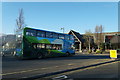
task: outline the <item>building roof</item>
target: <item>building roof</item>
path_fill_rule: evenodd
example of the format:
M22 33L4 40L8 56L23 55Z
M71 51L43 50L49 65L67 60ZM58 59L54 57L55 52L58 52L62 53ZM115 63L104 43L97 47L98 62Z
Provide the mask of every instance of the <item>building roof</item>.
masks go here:
M73 34L82 42L84 42L83 35L82 35L79 33L75 31L71 30L68 34Z
M102 34L107 35L113 35L118 34L119 36L120 32L105 32Z
M114 36L113 36L111 40L109 41L114 44L115 43L120 43L120 35L116 35Z

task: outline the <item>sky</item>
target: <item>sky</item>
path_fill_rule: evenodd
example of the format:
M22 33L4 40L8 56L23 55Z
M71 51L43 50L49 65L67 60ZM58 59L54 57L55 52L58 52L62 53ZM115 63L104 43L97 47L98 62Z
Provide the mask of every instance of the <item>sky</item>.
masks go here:
M3 2L118 2L120 0L0 0Z
M40 29L57 32L63 32L61 29L63 26L65 30L65 33L67 33L71 30L77 31L78 32L82 34L86 32L85 31L90 29L93 32L95 32L95 26L98 25L98 26L102 25L104 28L104 32L117 32L118 30L118 2L3 2L2 5L2 33L9 34L13 34L14 32L15 27L16 23L16 19L18 18L19 11L22 7L23 8L24 16L26 25L33 28Z

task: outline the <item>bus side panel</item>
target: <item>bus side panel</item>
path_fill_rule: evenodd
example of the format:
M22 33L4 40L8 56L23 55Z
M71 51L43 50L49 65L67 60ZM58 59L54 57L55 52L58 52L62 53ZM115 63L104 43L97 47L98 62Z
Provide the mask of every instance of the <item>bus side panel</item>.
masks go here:
M23 49L23 57L24 59L37 58L36 50L33 48L31 43L27 41L25 37L23 37L23 46L24 44Z
M42 54L46 56L47 57L63 56L67 55L66 54L66 52L73 53L75 52L71 49L71 46L73 42L69 40L68 41L66 40L61 39L47 38L38 37L30 36L24 36L23 39L24 46L23 49L23 57L26 58L37 58L39 54ZM33 43L36 44L41 44L39 43L44 44L48 44L49 45L56 44L61 45L61 49L56 50L52 49L46 49L48 48L42 49L37 49L37 45L35 45L33 47ZM36 46L36 48L34 47Z

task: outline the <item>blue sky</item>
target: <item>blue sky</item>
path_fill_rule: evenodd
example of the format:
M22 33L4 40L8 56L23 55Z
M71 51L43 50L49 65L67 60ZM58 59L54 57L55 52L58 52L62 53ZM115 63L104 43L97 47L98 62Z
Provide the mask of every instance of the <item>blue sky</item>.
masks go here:
M67 33L71 30L74 30L81 33L85 33L86 30L91 29L92 32L94 32L94 29L96 25L103 25L104 29L104 32L114 32L118 31L118 3L116 2L3 2L2 5L2 19L3 25L2 23L3 33L14 33L14 30L16 22L15 20L17 19L20 7L21 8L23 8L24 12L25 22L27 25L35 28L40 29L48 30L57 32L61 32L63 31L59 29L63 27L65 28L65 32Z

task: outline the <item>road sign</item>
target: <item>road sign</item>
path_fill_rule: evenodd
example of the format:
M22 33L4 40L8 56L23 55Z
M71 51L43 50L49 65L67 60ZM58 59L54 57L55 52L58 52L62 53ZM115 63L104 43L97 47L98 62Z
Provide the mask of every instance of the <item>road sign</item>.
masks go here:
M110 50L110 57L113 58L117 58L117 50Z

